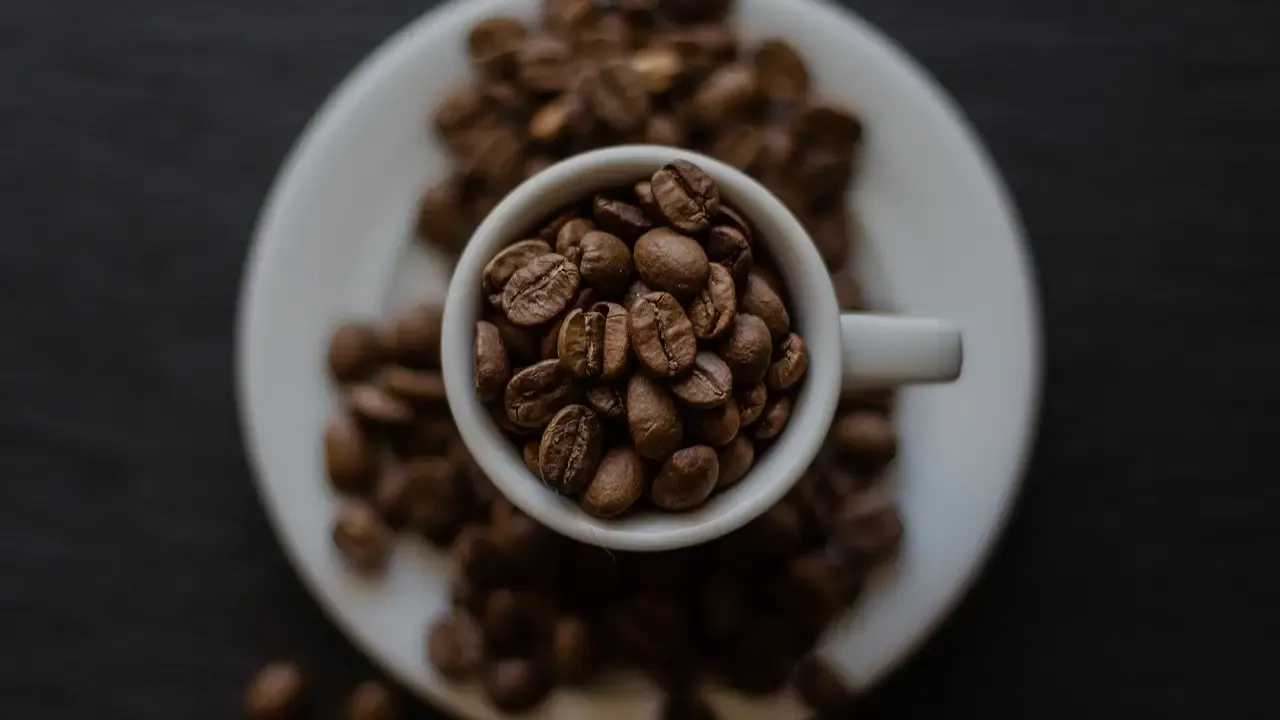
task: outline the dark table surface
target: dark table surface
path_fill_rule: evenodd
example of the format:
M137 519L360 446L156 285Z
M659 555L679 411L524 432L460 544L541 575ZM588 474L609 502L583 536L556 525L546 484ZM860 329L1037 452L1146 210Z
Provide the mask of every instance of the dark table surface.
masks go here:
M1280 310L1277 108L1280 104L1280 4L1270 0L858 0L858 9L901 41L954 93L989 144L1025 216L1042 283L1049 361L1041 436L1020 509L989 568L961 608L920 654L869 698L865 718L932 718L974 712L988 718L1070 719L1105 711L1132 718L1280 718L1280 477L1264 445L1274 442ZM0 243L0 489L0 717L35 719L235 718L243 683L259 663L279 655L300 658L328 708L353 683L375 672L321 614L284 559L260 508L242 456L232 393L233 312L244 253L261 199L295 135L335 83L378 42L430 4L421 0L8 0L0 5L0 198L5 236Z

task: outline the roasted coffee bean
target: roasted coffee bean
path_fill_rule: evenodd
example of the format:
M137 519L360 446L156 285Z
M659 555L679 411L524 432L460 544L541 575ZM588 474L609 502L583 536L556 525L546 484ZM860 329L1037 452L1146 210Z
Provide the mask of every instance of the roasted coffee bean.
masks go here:
M767 387L762 382L752 386L741 388L736 395L739 408L741 426L745 428L755 423L763 413L768 399Z
M375 367L385 359L387 351L382 336L376 328L358 323L349 322L338 325L331 334L328 352L328 361L331 378L339 382L345 382L363 379Z
M853 171L853 159L850 153L842 151L817 149L810 148L804 153L796 173L796 181L800 186L813 189L808 196L810 208L826 208L832 203L843 196L849 184ZM819 240L820 234L816 228L810 227L811 233L829 267L839 267L847 254L848 245L843 228L836 232L829 230L824 233L833 237L825 242ZM821 213L826 221L834 220L841 226L844 222L843 208L839 208L834 212ZM837 245L834 241L844 241Z
M471 526L460 532L451 549L452 559L463 575L474 587L486 590L503 580L509 575L510 559L503 552L495 537L493 528L481 526Z
M303 710L307 688L307 683L300 669L295 663L287 661L275 661L262 668L249 683L244 699L245 711L250 720L289 720L300 717Z
M603 350L602 379L609 380L621 378L628 368L631 354L629 314L624 307L615 303L601 302L591 305L592 311L605 317L603 340Z
M643 137L645 143L673 147L685 147L688 136L687 129L677 116L667 113L654 113L649 118L646 124Z
M532 141L546 145L552 144L568 136L576 125L581 122L586 110L578 95L564 93L544 104L533 113L528 123L528 136ZM526 158L524 175L526 179L554 164L555 159L547 157L545 161L540 160L535 163L534 158Z
M756 440L768 440L777 437L785 427L790 418L792 407L791 397L783 395L769 400L755 428L754 435Z
M442 309L435 305L420 305L399 316L392 322L390 334L393 354L403 364L410 367L425 368L438 368L440 360L440 348L442 328Z
M766 375L766 382L770 390L777 391L784 391L796 385L804 375L807 368L808 358L806 345L803 339L795 333L791 333L782 342L775 353L775 358Z
M557 345L557 355L562 365L574 376L580 378L591 378L600 377L603 371L604 342L605 334L605 316L597 312L585 312L581 310L571 310L559 327Z
M753 68L739 64L723 65L710 75L698 89L691 100L691 111L698 121L709 127L735 122L744 117L757 102L760 96L756 74Z
M640 236L653 227L652 221L641 208L627 202L598 194L593 201L593 216L598 228L616 236L628 243L634 243Z
M663 166L651 177L651 186L656 204L665 219L675 228L685 232L698 233L708 228L712 220L719 212L720 203L719 194L713 179L700 168L686 161L677 160Z
M347 413L339 413L331 419L324 432L324 452L327 474L334 488L342 493L359 494L367 492L375 474L379 458L377 446L353 416Z
M588 389L585 394L585 402L603 418L609 420L619 420L626 417L625 394L625 388L615 384L607 384L593 387Z
M635 30L619 13L611 12L602 15L592 24L583 28L576 38L575 50L588 61L604 62L624 57L631 47Z
M676 511L687 510L702 504L715 488L718 476L718 460L714 449L707 446L695 446L676 451L663 465L655 479L651 491L651 498L655 505L663 509Z
M605 61L590 73L583 87L589 105L595 118L613 130L625 133L643 127L650 111L650 102L645 79L622 60Z
M542 427L549 423L553 415L572 401L575 389L571 379L558 360L544 360L517 372L508 383L504 392L504 404L508 419L516 425L528 428Z
M896 453L897 445L896 433L890 420L885 414L871 410L861 410L845 414L838 418L834 431L835 441L840 449L856 456L874 461L882 462L893 458Z
M800 212L805 206L803 194L795 194L802 187L796 184L793 179L798 152L795 135L788 126L774 124L764 128L760 150L757 156L753 174L784 201L793 212ZM775 103L772 108L787 107Z
M836 519L835 543L846 556L855 561L864 564L880 562L897 551L903 532L901 519L896 508L887 494L879 491L850 494L845 500Z
M535 35L526 38L521 42L514 56L516 75L523 86L528 90L535 93L553 93L565 90L572 74L573 61L571 48L568 43L558 38L545 35Z
M685 404L696 409L710 409L724 404L732 397L733 383L733 376L729 367L719 356L707 351L697 352L691 371L687 374L672 382L670 386L672 393Z
M485 637L486 646L492 655L516 654L527 650L532 642L537 631L537 623L532 605L534 601L527 592L517 592L507 588L500 588L493 591L487 598L481 618L481 622Z
M771 359L773 348L769 328L763 320L754 315L738 312L733 325L719 347L719 353L731 369L735 382L745 385L753 385L762 381L766 375Z
M512 324L501 310L490 308L484 314L484 320L491 324L497 329L507 353L512 367L526 365L542 359L539 354L539 338L536 330L532 328L521 328Z
M583 682L592 674L594 657L591 625L585 619L578 617L563 617L556 620L552 630L550 657L551 673L556 682L566 684L575 684Z
M664 292L653 292L636 299L630 307L629 316L629 337L635 356L650 372L659 377L675 377L689 370L693 365L697 351L697 347L691 322L674 296Z
M525 145L508 127L477 128L470 133L465 149L459 157L459 170L470 184L476 184L489 190L500 191L491 197L496 201L497 195L514 186L519 177ZM496 202L474 213L478 218L490 210Z
M755 460L755 452L754 443L745 435L738 435L718 451L719 473L715 490L718 491L727 489L738 483L751 468Z
M864 302L862 286L852 274L846 270L839 270L830 277L835 289L838 305L841 310L859 310L864 308Z
M635 242L635 265L640 276L649 287L672 294L679 300L686 300L695 296L707 283L710 267L706 253L700 244L692 238L665 227L660 227L645 233Z
M392 549L393 536L390 529L374 509L364 501L351 499L342 501L332 527L332 541L344 559L351 567L364 572L371 572L383 569Z
M490 303L496 307L501 307L503 291L515 272L529 264L535 258L552 252L550 246L541 240L525 240L513 244L499 252L486 266L483 272L482 289L487 296Z
M538 454L540 446L540 442L526 442L522 448L522 459L526 468L537 477L540 479L540 470L538 462Z
M453 542L461 526L466 508L458 481L459 464L445 456L423 456L404 463L403 470L408 475L408 482L405 492L405 522L406 526L421 533L438 546Z
M744 236L748 249L754 242L753 232L744 217L736 210L732 207L722 202L719 215L716 219L716 225L726 226L736 230Z
M796 50L784 40L774 38L763 41L757 48L754 57L754 63L759 86L763 95L773 102L799 104L806 100L809 94L810 82L809 76L805 63Z
M629 60L629 66L640 78L646 90L651 94L658 95L668 91L685 70L683 58L675 48L668 45L656 45L643 48L632 54Z
M729 225L716 225L711 228L707 241L707 255L712 262L720 265L728 270L732 278L735 288L739 286L745 287L753 262L752 250L748 236L739 228Z
M629 284L632 268L632 260L631 251L623 241L614 235L600 231L594 231L586 234L581 241L581 257L579 265L582 280L607 293L621 292Z
M539 451L540 476L543 483L562 493L579 494L591 480L600 460L602 445L602 434L598 416L588 407L581 405L569 405L556 414L543 434Z
M476 66L491 77L499 77L506 73L513 67L516 53L527 34L526 28L518 19L498 16L485 19L473 26L468 36L468 51L472 61Z
M347 720L398 720L401 716L401 706L394 692L384 683L373 681L366 681L358 685L348 697L345 710Z
M734 282L729 271L722 264L711 264L707 283L692 300L689 307L689 314L695 335L700 340L710 340L720 338L730 330L736 314L737 302Z
M721 130L712 143L709 151L712 156L731 166L744 171L749 171L756 166L764 148L765 130L759 126L743 124Z
M474 384L477 395L483 402L489 402L499 397L506 385L510 374L510 361L498 328L489 322L479 321L476 326L476 333L473 351L473 358L475 366L474 377Z
M646 179L638 182L633 186L633 191L641 207L647 212L651 214L658 214L652 190L652 186L650 181Z
M570 37L576 35L589 25L594 18L598 7L596 0L543 0L542 5L542 20L549 31L560 37Z
M482 684L485 694L496 709L508 713L522 712L531 709L542 701L550 691L551 684L546 672L532 660L520 658L508 658L494 661L485 668L482 674Z
M436 107L434 114L434 124L436 132L451 150L458 150L465 141L467 134L473 129L490 121L486 116L487 110L483 94L475 87L463 87L449 92Z
M388 438L393 451L398 457L407 458L421 455L440 454L445 453L450 444L458 438L456 427L448 415L443 413L443 408L438 408L435 413L424 415L407 424L388 428Z
M551 320L564 311L577 294L580 278L578 267L564 257L555 253L548 253L537 257L514 273L503 291L503 309L508 319L517 326L531 326L541 324Z
M793 126L797 136L812 144L836 151L852 152L862 138L863 128L861 121L851 114L837 107L824 104L812 104L800 111L794 119Z
M674 27L664 30L656 40L660 43L672 46L681 54L689 73L701 77L737 55L737 40L731 28L725 23L704 22ZM713 5L725 5L718 0Z
M806 705L825 716L838 717L846 715L857 698L837 672L820 657L815 654L811 654L800 660L792 674L791 683Z
M653 289L646 285L643 280L635 280L628 288L623 297L623 307L629 309L635 300L644 295L653 292Z
M451 680L465 680L474 676L482 667L485 655L484 635L478 622L466 611L455 609L450 615L437 619L430 627L427 638L427 649L429 662L443 676Z
M414 419L414 410L411 404L403 399L391 394L374 383L359 383L346 386L342 393L343 401L350 410L362 418L373 423L389 425L396 425L408 423Z
M683 422L674 400L664 387L654 380L642 374L634 374L628 381L626 399L626 411L629 430L637 451L644 457L654 460L664 460L679 448L683 434Z
M573 218L561 227L555 238L555 252L564 256L575 262L581 260L581 246L583 237L595 229L595 224L590 219L582 218Z
M690 434L694 439L703 444L719 447L726 445L737 436L741 425L740 412L736 401L731 396L726 402L712 409L690 412Z
M538 239L550 244L554 244L561 229L568 223L580 216L577 207L570 206L559 210L551 214L543 221L539 230L536 235Z
M446 400L443 378L440 372L433 370L417 370L396 365L388 365L379 370L375 378L375 384L388 393L419 407L443 406Z
M778 294L757 271L753 270L749 275L745 288L739 301L740 312L751 314L764 321L774 342L781 342L790 333L790 319L788 311Z
M372 505L388 525L394 528L398 528L404 525L408 513L410 476L401 461L385 462L378 475L373 490Z
M794 626L815 641L823 627L834 618L841 605L840 589L837 576L839 568L830 562L824 551L819 550L791 558L787 566L785 582L775 585L775 601L787 614Z
M584 492L581 503L584 510L595 517L610 518L621 514L631 507L644 493L646 482L644 462L634 448L622 446L613 448L604 454L594 476Z
M420 239L451 253L460 253L469 238L471 226L463 212L461 182L454 178L450 178L427 189L421 197L419 201L416 223L416 233Z

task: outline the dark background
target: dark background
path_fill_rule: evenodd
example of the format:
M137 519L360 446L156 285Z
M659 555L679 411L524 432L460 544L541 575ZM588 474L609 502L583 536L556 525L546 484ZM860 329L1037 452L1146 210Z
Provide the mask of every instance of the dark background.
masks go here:
M962 716L1075 720L1103 712L1130 718L1280 718L1275 679L1280 670L1280 485L1272 417L1280 398L1274 337L1280 317L1280 220L1276 107L1280 98L1280 4L1270 0L858 0L858 9L902 42L956 96L989 144L1024 213L1042 284L1048 364L1041 438L1020 508L987 572L954 617L924 650L871 697L864 718ZM311 673L327 709L356 681L374 672L318 611L275 545L243 461L232 395L233 312L243 257L263 195L298 131L336 82L382 39L432 3L415 0L5 0L0 5L0 207L0 489L0 716L29 719L234 718L244 681L260 663L278 656L297 657Z

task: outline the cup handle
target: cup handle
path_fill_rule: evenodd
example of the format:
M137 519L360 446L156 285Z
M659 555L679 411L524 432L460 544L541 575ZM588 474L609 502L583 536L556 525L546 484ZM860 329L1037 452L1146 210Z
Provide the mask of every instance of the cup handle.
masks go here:
M951 382L959 377L963 362L962 334L955 325L940 319L857 313L843 313L841 317L842 351L842 385L844 389L890 388L905 384Z

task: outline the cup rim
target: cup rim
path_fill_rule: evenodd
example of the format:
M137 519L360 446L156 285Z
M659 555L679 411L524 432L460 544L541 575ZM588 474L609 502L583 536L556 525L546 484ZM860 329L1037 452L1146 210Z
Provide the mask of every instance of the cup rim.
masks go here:
M816 456L833 420L840 393L839 311L829 273L799 220L766 187L735 168L697 152L655 145L627 145L600 149L568 158L527 179L500 201L476 230L455 267L443 311L442 366L447 398L460 434L472 456L502 495L527 515L559 533L588 544L626 551L663 551L705 543L742 527L782 499ZM804 305L805 313L793 316L793 327L800 327L810 350L808 376L782 434L736 485L713 495L704 506L682 513L654 513L610 519L591 517L574 501L540 484L525 467L514 444L499 430L474 392L473 332L481 310L480 277L491 255L561 206L592 191L638 178L677 158L701 166L758 232L756 242L767 244L792 298L792 310ZM809 342L823 333L831 333L819 342ZM600 177L615 172L617 181ZM551 201L559 193L567 197Z

